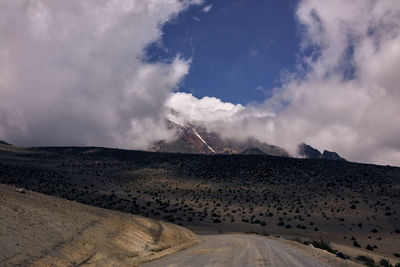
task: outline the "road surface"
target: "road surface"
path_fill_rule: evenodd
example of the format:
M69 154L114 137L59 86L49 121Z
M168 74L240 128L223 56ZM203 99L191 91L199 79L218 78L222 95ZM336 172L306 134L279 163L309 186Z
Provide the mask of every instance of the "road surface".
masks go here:
M282 266L286 267L299 266L312 266L321 267L329 265L307 255L300 250L273 239L261 236L249 235L232 234L228 235L213 235L203 236L204 242L179 252L152 262L145 263L142 267L174 267L183 266L187 267L194 266L211 266L215 267L224 266Z

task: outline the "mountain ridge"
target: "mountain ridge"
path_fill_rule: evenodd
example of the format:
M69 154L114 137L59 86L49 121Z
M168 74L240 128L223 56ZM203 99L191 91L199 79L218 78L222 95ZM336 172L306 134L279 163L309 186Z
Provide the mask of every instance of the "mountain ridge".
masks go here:
M153 144L151 151L158 152L193 154L230 154L265 155L289 157L295 157L319 159L338 160L345 160L338 153L326 150L322 153L318 150L309 145L302 143L297 147L297 155L290 155L285 149L278 146L268 144L260 141L254 138L248 138L245 140L240 141L231 139L224 139L216 132L208 131L206 128L197 126L195 124L189 123L183 124L168 120L167 123L169 129L175 129L177 133L176 139L172 141L159 140Z
M263 153L268 155L289 157L290 155L287 151L280 147L261 142L254 138L249 138L243 141L239 141L231 139L225 139L215 132L211 132L204 128L189 123L184 125L170 120L168 123L168 129L176 129L177 133L177 138L174 140L169 142L162 140L155 142L150 150L157 152L188 153L186 154L240 154L244 152L248 154L257 149L257 154Z
M0 140L0 145L5 145L12 146L12 145L2 140Z
M302 143L298 146L297 151L298 155L305 158L316 159L322 159L333 160L346 161L346 159L342 158L338 153L326 150L322 151L324 152L322 153L317 149L307 144L303 143Z

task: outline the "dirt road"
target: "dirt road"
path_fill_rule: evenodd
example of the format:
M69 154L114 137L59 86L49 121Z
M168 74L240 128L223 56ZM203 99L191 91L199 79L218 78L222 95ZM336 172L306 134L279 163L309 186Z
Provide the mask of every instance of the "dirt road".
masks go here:
M274 239L258 236L250 235L231 234L227 235L213 235L203 236L204 242L177 253L155 261L144 264L143 267L186 266L278 266L315 266L322 267L331 265L309 255L301 250ZM347 267L347 264L342 265Z

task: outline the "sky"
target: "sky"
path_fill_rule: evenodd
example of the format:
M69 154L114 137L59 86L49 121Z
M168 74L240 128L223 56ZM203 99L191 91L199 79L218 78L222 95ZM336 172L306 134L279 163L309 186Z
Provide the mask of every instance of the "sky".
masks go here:
M178 17L164 25L161 42L152 46L148 51L148 55L151 60L164 60L180 53L183 57L192 59L190 69L181 86L180 91L191 93L196 97L213 96L225 101L235 103L246 104L250 102L261 102L270 95L273 88L280 85L280 73L284 71L292 71L296 61L296 55L299 51L299 41L294 14L297 1L275 0L248 0L242 1L222 0L217 1L208 1L204 5L191 8L187 11L181 13Z
M267 0L146 0L69 0L0 0L0 139L22 146L63 145L91 145L139 149L149 149L156 140L173 140L177 134L166 126L166 119L195 124L220 133L222 137L242 140L251 137L270 144L281 146L295 156L297 145L305 142L321 150L325 149L337 152L348 160L369 163L400 165L400 77L397 70L400 63L400 2L396 0L335 0L331 1L309 0L289 1Z

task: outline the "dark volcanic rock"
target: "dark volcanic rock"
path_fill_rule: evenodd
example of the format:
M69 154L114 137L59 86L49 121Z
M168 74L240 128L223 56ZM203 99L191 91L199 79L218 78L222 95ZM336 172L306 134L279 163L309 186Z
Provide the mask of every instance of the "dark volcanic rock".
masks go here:
M324 151L322 155L323 160L324 159L335 160L347 161L345 159L339 156L336 152L332 152L325 150Z
M299 156L306 158L316 159L320 159L335 160L346 161L345 159L341 157L335 152L328 151L326 150L321 154L319 150L316 149L311 146L304 143L303 143L298 146L298 152Z
M298 154L303 157L308 158L321 158L322 155L321 155L320 151L316 149L311 146L304 143L303 143L298 146Z
M0 140L0 145L5 145L12 146L12 145L2 140Z

